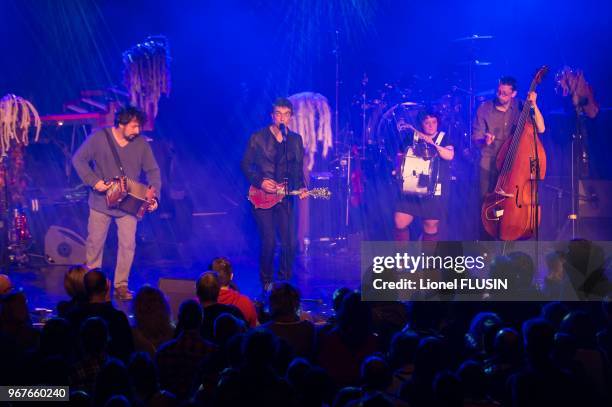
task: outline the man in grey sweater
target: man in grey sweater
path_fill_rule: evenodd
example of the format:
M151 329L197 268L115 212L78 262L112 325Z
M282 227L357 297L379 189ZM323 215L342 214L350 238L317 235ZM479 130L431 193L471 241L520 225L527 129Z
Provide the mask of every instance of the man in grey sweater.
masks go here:
M109 136L117 151L123 171L128 178L138 181L144 171L147 183L152 186L157 196L160 194L161 184L160 170L149 144L139 133L146 118L144 113L133 107L121 108L116 114L114 127L102 129L89 136L76 152L72 160L74 166L81 180L92 188L89 194L89 206L88 235L86 243L87 268L101 268L103 251L110 223L114 219L117 225L118 243L118 252L114 280L114 295L121 300L130 300L134 293L128 289L128 279L135 252L135 236L137 225L137 218L118 209L108 209L104 192L111 186L110 180L121 175L121 171L115 160L109 142ZM149 207L149 211L153 211L159 206L155 197L153 204Z

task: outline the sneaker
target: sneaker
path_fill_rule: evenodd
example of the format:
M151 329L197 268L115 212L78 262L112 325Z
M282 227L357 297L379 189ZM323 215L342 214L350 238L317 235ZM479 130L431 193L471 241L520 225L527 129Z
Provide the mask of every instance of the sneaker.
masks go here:
M123 301L127 301L133 299L134 293L133 291L129 290L127 286L119 286L121 287L116 287L114 291L114 295L118 300Z

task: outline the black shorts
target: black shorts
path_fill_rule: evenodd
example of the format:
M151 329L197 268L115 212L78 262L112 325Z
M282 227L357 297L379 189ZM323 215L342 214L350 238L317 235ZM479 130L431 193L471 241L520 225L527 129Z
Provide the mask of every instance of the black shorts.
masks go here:
M431 196L421 197L403 194L400 197L397 203L395 211L398 212L409 214L415 217L419 217L423 219L439 220L443 219L447 206L448 208L447 201L443 196Z

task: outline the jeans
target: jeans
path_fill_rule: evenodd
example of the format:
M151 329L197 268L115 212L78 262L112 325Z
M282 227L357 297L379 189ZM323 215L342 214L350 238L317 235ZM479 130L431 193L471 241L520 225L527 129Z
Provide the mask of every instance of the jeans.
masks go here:
M118 244L118 252L113 285L116 287L127 287L130 271L133 261L135 250L135 237L137 226L137 218L131 215L127 215L120 217L115 217L90 209L88 224L88 235L86 243L86 264L89 269L102 267L103 252L109 226L114 217L117 226Z

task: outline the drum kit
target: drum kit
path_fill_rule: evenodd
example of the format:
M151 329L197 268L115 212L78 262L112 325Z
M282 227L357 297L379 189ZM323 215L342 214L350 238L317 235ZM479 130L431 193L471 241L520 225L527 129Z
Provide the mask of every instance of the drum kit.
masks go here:
M398 81L384 83L380 88L368 92L369 77L363 74L360 92L353 97L351 117L359 119L359 124L353 121L350 126L361 130L353 132L348 131L338 135L339 142L335 146L336 158L331 161L331 173L346 181L347 191L347 208L353 202L356 188L364 189L362 185L355 185L350 181L356 178L367 185L374 177L379 182L396 185L399 179L402 193L420 196L434 195L439 165L437 156L428 157L419 151L417 142L407 146L401 143L411 136L409 128L418 127L417 114L426 107L436 111L440 119L439 127L454 141L456 154L450 169L451 180L457 179L457 160L473 165L475 154L471 140L471 129L477 103L494 95L494 89L475 89L476 78L485 70L492 66L492 62L477 58L482 46L494 40L492 35L474 35L453 39L451 45L461 49L452 73L444 77L409 75ZM403 159L398 160L398 152Z

